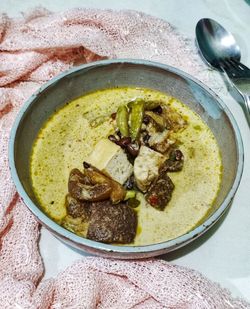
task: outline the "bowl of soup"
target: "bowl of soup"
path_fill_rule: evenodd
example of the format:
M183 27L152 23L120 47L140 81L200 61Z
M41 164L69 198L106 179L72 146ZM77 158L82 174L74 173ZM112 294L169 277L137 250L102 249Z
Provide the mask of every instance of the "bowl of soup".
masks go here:
M59 239L73 247L94 254L116 258L144 258L169 252L186 245L201 235L220 219L230 205L238 187L243 169L243 147L240 133L237 124L226 106L212 90L191 76L173 67L143 60L118 59L101 61L73 68L51 80L39 89L23 106L12 128L9 147L9 161L11 171L17 190L24 202L40 223Z

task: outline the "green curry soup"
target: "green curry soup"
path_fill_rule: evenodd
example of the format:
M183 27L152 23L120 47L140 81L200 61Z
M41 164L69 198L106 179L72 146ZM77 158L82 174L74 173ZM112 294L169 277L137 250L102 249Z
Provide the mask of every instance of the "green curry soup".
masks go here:
M165 94L150 89L134 88L115 88L90 93L75 100L66 105L52 116L40 131L34 144L31 159L31 175L33 187L38 201L47 215L60 224L66 214L65 197L68 191L67 184L70 171L74 168L83 169L82 165L87 159L100 139L106 138L115 132L109 116L115 112L119 106L137 98L141 98L145 100L160 100L179 112L188 123L186 129L175 133L178 140L179 149L183 152L185 160L182 171L170 174L175 187L171 200L164 211L157 210L146 203L143 194L138 193L137 197L141 203L137 209L138 219L138 225L136 237L132 245L146 245L161 242L178 237L194 228L211 210L220 186L222 165L219 149L214 136L208 127L199 116L178 100Z

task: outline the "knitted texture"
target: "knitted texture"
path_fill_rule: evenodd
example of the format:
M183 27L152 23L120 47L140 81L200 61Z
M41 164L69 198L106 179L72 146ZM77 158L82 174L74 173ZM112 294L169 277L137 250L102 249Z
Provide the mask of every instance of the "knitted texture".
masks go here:
M158 260L129 261L118 261L99 258L86 258L76 263L61 273L54 279L42 280L44 269L41 257L38 250L39 226L33 216L20 200L10 176L7 157L9 133L18 111L25 100L44 83L56 75L76 65L106 58L140 58L162 62L179 68L197 77L215 90L224 89L219 78L204 67L189 41L179 35L173 27L165 21L134 11L125 11L115 12L110 10L76 9L60 13L52 13L40 7L18 19L10 19L5 13L0 16L0 181L0 308L137 308L238 308L250 308L246 302L232 298L228 292L195 271Z

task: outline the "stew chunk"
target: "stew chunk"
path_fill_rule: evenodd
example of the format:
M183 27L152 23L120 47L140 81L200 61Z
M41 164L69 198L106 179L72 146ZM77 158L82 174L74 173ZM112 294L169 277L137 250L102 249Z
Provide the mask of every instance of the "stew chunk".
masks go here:
M170 200L172 196L172 193L174 189L174 185L172 181L168 175L166 173L162 172L157 179L153 182L149 188L149 189L145 196L148 203L152 206L157 209L162 210L166 207L167 204Z
M82 219L86 221L89 219L90 215L90 207L91 203L89 202L81 202L72 197L68 194L66 197L66 207L68 215L73 216L71 217L76 218L81 217Z
M121 203L113 205L109 201L94 203L91 207L91 217L87 233L87 238L89 239L106 243L130 243L133 241L136 234L137 222L137 217L135 211L127 206L126 203Z

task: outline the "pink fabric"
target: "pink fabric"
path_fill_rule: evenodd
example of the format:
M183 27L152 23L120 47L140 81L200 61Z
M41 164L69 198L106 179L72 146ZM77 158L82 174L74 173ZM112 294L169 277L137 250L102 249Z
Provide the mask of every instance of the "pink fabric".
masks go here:
M211 78L186 40L182 37L166 22L138 12L130 11L114 12L110 10L75 9L65 12L54 14L44 9L37 9L19 19L10 19L5 13L0 16L0 168L1 181L0 192L0 308L151 308L250 308L249 303L232 298L229 293L197 272L162 261L156 260L132 261L117 261L98 258L86 258L77 262L53 279L42 280L44 268L38 249L39 227L37 222L20 200L10 177L7 157L8 139L11 127L21 105L40 85L59 73L77 64L84 63L108 57L117 57L144 58L163 62L180 68L192 74L214 87L220 87L219 81Z

